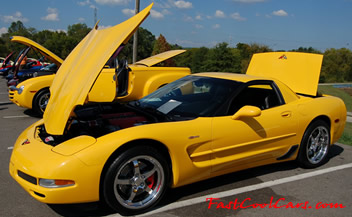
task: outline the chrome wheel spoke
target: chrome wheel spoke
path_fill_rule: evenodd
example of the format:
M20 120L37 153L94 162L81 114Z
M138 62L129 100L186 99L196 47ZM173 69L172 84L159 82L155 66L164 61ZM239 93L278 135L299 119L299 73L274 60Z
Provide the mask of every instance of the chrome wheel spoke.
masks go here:
M153 193L153 190L147 186L146 185L145 192L147 192L149 195Z
M135 160L131 163L133 163L134 169L134 175L136 176L137 174L137 177L140 173L139 163L138 160Z
M156 171L156 167L154 166L155 167L151 170L147 172L142 174L143 175L143 179L145 180L152 176Z
M118 179L117 177L116 182L117 184L122 185L131 185L131 180L129 179Z
M136 195L137 191L137 189L132 188L131 193L127 201L131 203L132 203L132 202Z

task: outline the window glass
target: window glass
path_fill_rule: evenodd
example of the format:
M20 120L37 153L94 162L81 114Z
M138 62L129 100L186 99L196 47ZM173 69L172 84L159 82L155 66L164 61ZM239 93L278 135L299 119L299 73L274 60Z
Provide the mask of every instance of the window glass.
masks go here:
M209 116L213 116L216 110L228 100L230 95L243 83L229 80L197 76L186 76L161 88L140 100L139 103L142 108L152 108L168 115L180 117L190 117Z
M277 94L276 93L271 84L256 84L254 85L250 85L243 89L234 99L231 103L229 110L229 114L227 115L232 115L238 111L241 108L246 105L255 106L261 109L262 110L268 109L280 105L280 101Z

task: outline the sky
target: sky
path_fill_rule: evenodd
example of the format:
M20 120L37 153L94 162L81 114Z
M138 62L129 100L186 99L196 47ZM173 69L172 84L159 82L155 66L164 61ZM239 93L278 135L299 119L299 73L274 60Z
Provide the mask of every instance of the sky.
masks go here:
M352 49L352 0L153 0L140 0L140 6L141 10L154 1L154 5L150 15L141 26L147 29L157 37L161 34L172 44L177 44L183 47L213 47L220 42L227 42L230 47L235 47L237 43L256 43L269 46L272 50L289 50L301 47L312 47L321 51L331 48L340 48L344 47ZM94 13L96 9L100 29L115 25L133 16L135 9L135 0L13 0L2 3L0 9L0 34L6 33L11 23L18 20L22 21L27 28L32 27L38 30L66 31L68 26L77 23L83 23L92 28L95 20Z

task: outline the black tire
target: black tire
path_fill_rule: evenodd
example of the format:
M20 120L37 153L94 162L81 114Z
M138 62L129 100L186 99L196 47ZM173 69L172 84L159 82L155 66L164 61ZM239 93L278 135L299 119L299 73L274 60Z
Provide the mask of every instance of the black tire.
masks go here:
M147 146L137 146L129 149L124 152L115 159L106 171L102 185L102 191L105 202L113 209L123 215L132 215L142 213L156 205L162 198L169 184L170 170L167 162L163 156L155 148Z
M46 88L39 91L34 98L32 106L33 111L40 116L42 116L44 112L48 101L50 97L50 92L48 88Z
M325 122L321 120L316 120L308 126L305 132L301 142L300 149L299 153L297 157L297 161L300 166L304 168L315 168L320 166L324 164L328 159L328 154L330 146L330 126Z

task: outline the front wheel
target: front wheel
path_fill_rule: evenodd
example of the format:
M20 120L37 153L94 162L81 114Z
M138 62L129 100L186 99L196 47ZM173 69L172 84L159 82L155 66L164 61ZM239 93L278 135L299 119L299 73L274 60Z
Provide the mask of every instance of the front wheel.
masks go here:
M105 200L110 207L122 214L137 214L143 212L157 204L161 199L167 188L169 177L169 169L166 159L155 149L148 146L138 146L129 149L116 158L107 170L103 183L103 195Z
M327 123L321 120L318 120L309 125L309 126L304 134L301 144L300 149L297 160L300 165L305 168L315 168L323 164L327 161L327 156L329 151L330 145L330 128Z
M45 110L49 100L50 96L50 92L48 88L46 88L41 90L40 90L35 97L33 101L33 103L32 107L35 113L36 113L41 116L42 116Z

